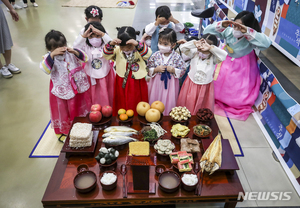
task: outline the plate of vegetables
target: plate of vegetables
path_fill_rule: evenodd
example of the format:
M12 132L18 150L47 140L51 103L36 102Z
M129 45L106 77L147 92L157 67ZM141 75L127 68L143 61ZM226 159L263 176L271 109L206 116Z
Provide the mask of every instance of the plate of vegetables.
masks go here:
M154 145L157 140L163 137L163 135L167 132L157 123L152 123L152 124L145 126L144 126L140 132L143 136L142 140L147 141L151 144L149 145Z
M195 136L203 138L208 137L212 134L212 129L208 126L203 124L199 124L193 127L194 135L197 135Z
M101 167L105 167L116 166L118 155L119 157L119 151L112 148L101 147L98 154L95 158L99 163L99 164Z

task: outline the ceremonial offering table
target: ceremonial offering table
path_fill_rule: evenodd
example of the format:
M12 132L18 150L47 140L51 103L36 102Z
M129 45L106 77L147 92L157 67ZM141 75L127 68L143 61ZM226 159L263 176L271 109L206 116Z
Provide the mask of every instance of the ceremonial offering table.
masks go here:
M123 198L123 177L120 171L121 165L125 163L128 152L128 147L119 151L120 154L117 160L117 167L115 170L118 176L116 189L109 191L103 190L100 184L99 177L103 171L94 157L90 157L82 155L76 156L70 156L68 159L65 152L61 152L58 159L47 187L43 197L42 202L44 207L92 207L115 206L153 205L173 204L182 203L211 203L225 202L224 207L235 207L236 205L239 192L244 192L244 191L236 172L238 168L236 161L231 149L228 150L229 141L222 138L223 153L223 158L222 168L211 175L207 175L206 171L203 175L203 182L201 196L194 195L194 191L188 192L181 188L177 191L173 193L165 193L159 188L158 181L158 176L155 175L155 166L150 166L150 183L155 183L155 193L127 194L127 198ZM77 192L73 184L73 180L77 173L77 167L83 163L89 165L89 170L95 172L97 176L97 185L95 189L88 193L81 193ZM99 130L98 141L94 156L98 155L100 147L104 146L102 139L103 130L105 127L119 125L115 117L112 117L111 122L102 126L94 126L94 130ZM160 124L167 132L162 139L171 139L171 135L170 130L173 124L174 124L169 116L165 116ZM196 116L192 116L187 125L191 130L187 137L195 139L192 127L199 123ZM213 132L209 139L212 140L218 133L218 127L214 118L210 125ZM127 172L126 177L127 185L133 182L131 166L127 166ZM142 126L136 117L134 116L131 127L137 130L142 130ZM89 123L88 118L78 117L74 119L73 123L80 122ZM163 164L168 168L172 168L170 161L161 161L157 160L157 164ZM202 153L197 153L194 158L195 162L200 160ZM150 153L152 157L156 155L153 146L150 146ZM175 150L180 152L180 145L174 142L176 147ZM203 153L202 141L198 139ZM228 165L229 171L224 168L223 165ZM135 138L142 138L141 135ZM224 154L227 154L226 158Z

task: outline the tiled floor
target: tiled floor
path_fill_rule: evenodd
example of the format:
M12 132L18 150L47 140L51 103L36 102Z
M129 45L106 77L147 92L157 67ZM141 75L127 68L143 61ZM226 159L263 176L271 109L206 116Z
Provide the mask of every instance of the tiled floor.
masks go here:
M22 69L22 73L8 80L0 76L0 130L1 134L0 159L1 163L0 180L0 208L42 208L41 200L56 162L56 159L42 158L29 159L28 157L35 144L49 121L48 87L50 79L39 68L39 63L46 52L44 45L44 36L51 29L61 30L67 38L70 47L81 29L86 24L83 12L84 8L66 7L60 7L61 3L68 0L37 0L39 7L34 9L29 2L29 8L17 11L20 17L20 22L13 22L9 14L2 4L10 28L14 43L12 62ZM237 158L240 169L238 174L245 191L292 191L292 199L288 201L246 201L237 205L241 207L249 207L266 206L270 207L281 206L300 206L300 200L280 164L273 159L271 149L252 116L246 122L232 121L245 156ZM103 24L111 37L116 37L116 26L132 25L137 29L142 31L146 24L154 20L154 12L156 7L164 4L169 5L175 18L183 22L187 21L197 24L198 20L190 16L190 10L199 7L204 1L179 0L175 1L165 0L139 0L137 8L133 9L125 9L103 8ZM300 69L271 47L263 54L279 68L282 74L288 77L295 86L300 87L298 71ZM201 204L202 207L221 207L225 205L217 203L218 204ZM185 205L177 205L178 208L197 207L201 205ZM288 81L283 84L289 85ZM17 0L17 4L22 4Z

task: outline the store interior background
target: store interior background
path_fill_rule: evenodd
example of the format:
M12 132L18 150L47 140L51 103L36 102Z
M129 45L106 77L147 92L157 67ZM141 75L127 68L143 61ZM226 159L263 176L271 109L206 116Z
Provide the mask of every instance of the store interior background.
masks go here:
M86 23L83 7L61 7L61 4L69 0L36 0L39 6L34 8L29 1L27 9L16 10L21 18L18 22L14 22L3 4L0 5L6 16L10 29L14 45L12 49L12 63L21 69L23 73L16 75L10 79L0 78L0 159L1 163L0 180L0 208L38 208L42 207L41 201L56 162L56 158L27 158L50 120L49 103L49 77L39 69L39 64L46 51L44 41L45 34L53 29L63 32L68 40L68 45L71 46L81 29ZM272 156L272 150L253 117L251 116L244 122L232 120L233 125L245 156L236 158L240 168L238 175L245 191L257 192L262 191L283 191L291 192L291 201L247 201L237 204L238 207L275 207L300 206L300 199L281 166ZM110 36L115 39L117 32L116 27L133 25L136 29L141 31L149 23L155 20L155 8L162 5L168 5L171 9L173 16L181 22L191 22L196 25L200 20L190 15L191 10L201 8L203 1L179 0L139 0L137 6L133 9L111 8L102 8L104 18L102 23ZM273 65L281 74L282 79L277 77L283 86L295 86L296 90L292 92L299 96L300 82L299 68L274 48L271 47L263 53ZM222 203L204 204L203 207L224 207ZM184 204L175 207L197 207L200 205ZM20 1L16 0L17 5L23 5Z

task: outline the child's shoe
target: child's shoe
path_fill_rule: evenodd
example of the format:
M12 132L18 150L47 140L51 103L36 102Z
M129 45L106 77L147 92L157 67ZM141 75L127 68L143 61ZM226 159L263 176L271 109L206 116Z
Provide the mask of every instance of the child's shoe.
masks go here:
M15 9L22 9L22 7L16 4L14 4L13 7Z
M24 3L23 8L27 8L28 6L28 4Z
M6 66L3 66L1 69L2 76L5 78L9 78L13 77L13 76Z
M11 73L16 74L21 73L21 70L12 64L8 64L10 65L6 66Z
M38 5L35 1L33 4L34 7L38 7Z

